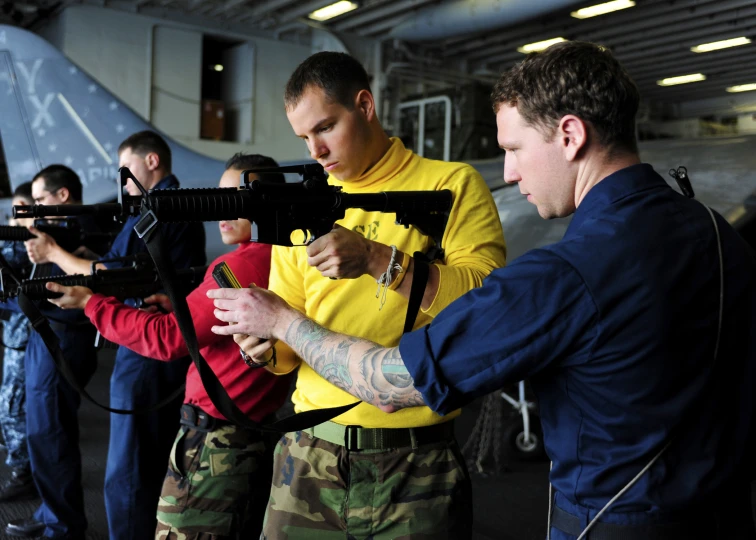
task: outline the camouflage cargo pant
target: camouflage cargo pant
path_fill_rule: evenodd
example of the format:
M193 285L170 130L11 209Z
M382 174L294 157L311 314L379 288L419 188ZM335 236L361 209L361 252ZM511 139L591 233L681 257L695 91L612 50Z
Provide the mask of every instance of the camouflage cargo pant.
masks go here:
M30 464L26 433L26 396L24 359L25 355L25 348L29 335L29 325L25 316L20 314L12 314L9 320L4 323L2 334L3 343L11 348L4 349L2 380L0 387L0 427L8 451L6 463L10 468L28 468Z
M463 540L471 538L472 518L472 500L470 479L456 441L449 441L421 446L417 449L406 448L381 451L347 451L344 447L298 432L284 435L274 450L273 482L261 540L392 540Z
M257 538L260 533L266 501L269 497L272 459L269 445L259 433L228 425L210 432L202 432L182 425L172 451L158 506L155 540L224 540Z

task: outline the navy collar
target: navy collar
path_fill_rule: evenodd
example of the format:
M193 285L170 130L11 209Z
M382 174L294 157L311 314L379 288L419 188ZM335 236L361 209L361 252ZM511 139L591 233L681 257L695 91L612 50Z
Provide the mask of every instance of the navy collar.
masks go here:
M151 189L159 190L157 189L172 189L179 188L180 185L178 180L175 175L170 174L162 179Z
M650 164L641 163L624 168L609 175L592 187L581 202L574 214L565 236L578 229L582 223L591 217L596 215L617 201L631 195L650 189L655 189L669 186L659 174L655 172Z

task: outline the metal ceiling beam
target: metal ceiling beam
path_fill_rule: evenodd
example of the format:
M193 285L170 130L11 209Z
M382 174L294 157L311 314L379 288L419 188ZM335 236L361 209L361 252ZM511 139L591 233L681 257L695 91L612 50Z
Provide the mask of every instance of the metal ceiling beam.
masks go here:
M406 12L386 19L384 19L367 27L359 29L355 32L360 36L365 37L373 37L382 33L386 33L398 23L406 19L407 15Z
M672 3L667 0L659 0L658 2L641 4L634 8L587 20L580 20L569 17L551 20L547 23L539 22L518 27L514 32L507 33L504 41L503 36L491 35L490 32L476 40L468 39L442 55L447 56L471 53L476 50L503 44L510 44L519 39L526 39L531 42L553 37L555 32L579 36L582 40L597 41L591 35L598 35L602 30L619 28L621 32L634 31L655 24L659 18L672 12L678 13L694 6L701 10L715 10L722 0L703 0L688 0ZM752 1L753 0L735 0L740 3Z
M400 13L404 13L408 10L416 9L432 2L436 0L400 0L398 1L388 1L381 6L366 10L363 12L359 9L355 11L353 15L349 16L343 21L337 22L329 26L338 31L344 31L368 24L375 20L385 18Z
M227 1L209 11L208 10L208 15L213 16L221 15L230 11L246 3L249 0L227 0Z
M236 20L240 22L248 20L262 17L279 9L284 7L289 4L291 0L268 0L257 5L241 14Z
M704 81L671 87L649 86L642 89L641 94L644 99L677 100L681 97L689 99L689 95L706 91L719 91L723 96L730 95L725 91L725 87L741 84L756 82L756 67L750 67L750 68L723 73L715 76Z
M619 21L608 30L596 32L591 28L573 32L565 32L563 37L585 41L594 41L610 46L617 53L619 45L618 41L632 35L632 43L648 43L648 36L666 35L675 35L693 28L697 28L718 22L706 18L718 13L724 18L726 13L737 21L738 10L746 6L754 7L754 0L721 0L715 3L708 3L696 10L695 15L681 21L681 15L690 11L690 3L674 5L683 7L662 17L649 17L634 25L629 25ZM468 55L468 59L472 62L487 65L498 62L504 63L513 62L522 57L515 48L523 43L509 40L507 43ZM527 42L537 41L555 36L549 33L529 34Z
M644 64L646 59L653 61L660 58L663 60L662 54L671 54L685 52L692 54L689 47L704 43L748 34L756 29L756 7L748 10L746 18L720 24L709 28L701 27L695 27L697 32L695 40L683 41L694 26L679 25L679 32L652 40L645 39L637 42L634 34L632 40L622 44L610 42L604 42L613 52L623 65L630 65L634 60L639 60ZM483 59L479 59L476 64L487 66L495 65L500 66L513 64L524 58L523 54L517 52L513 47L502 54L494 54Z
M288 10L287 10L276 16L276 19L279 24L284 24L294 20L300 17L305 16L317 10L332 4L334 0L313 0L305 4Z
M650 63L642 68L628 71L633 79L637 82L648 80L653 80L687 73L702 72L719 69L727 63L741 62L745 65L755 65L756 51L754 47L742 47L732 49L728 55L713 56L709 58L695 58L670 62Z

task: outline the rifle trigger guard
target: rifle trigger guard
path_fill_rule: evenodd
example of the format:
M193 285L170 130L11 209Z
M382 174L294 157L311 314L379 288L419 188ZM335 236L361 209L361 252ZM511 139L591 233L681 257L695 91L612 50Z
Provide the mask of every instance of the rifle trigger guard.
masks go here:
M134 230L138 237L138 238L143 239L158 223L157 217L152 210L148 210L146 213L142 214L141 218L134 227Z

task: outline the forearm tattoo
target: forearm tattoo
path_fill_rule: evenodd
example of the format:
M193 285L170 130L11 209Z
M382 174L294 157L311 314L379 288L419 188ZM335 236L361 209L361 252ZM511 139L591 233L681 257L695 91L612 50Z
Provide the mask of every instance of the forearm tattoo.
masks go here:
M374 405L397 409L425 405L422 396L414 387L413 380L402 360L397 347L385 348L369 341L339 334L330 331L307 319L300 319L293 322L286 332L285 340L305 362L326 380L364 401Z

